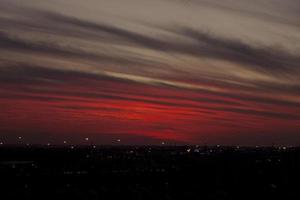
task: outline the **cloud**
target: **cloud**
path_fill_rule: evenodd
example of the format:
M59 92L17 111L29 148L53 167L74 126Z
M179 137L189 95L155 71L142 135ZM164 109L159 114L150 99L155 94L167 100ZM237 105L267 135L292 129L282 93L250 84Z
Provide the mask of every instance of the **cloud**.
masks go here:
M33 34L37 34L37 30L50 35L67 38L67 35L80 39L86 42L91 40L97 44L105 44L110 48L114 45L118 45L125 48L141 48L141 51L150 50L164 54L173 54L181 56L190 56L200 59L220 60L226 62L237 63L241 71L240 74L247 73L242 71L243 68L254 72L258 74L264 74L274 81L269 81L258 80L253 83L253 81L235 77L237 84L241 84L246 89L245 84L249 83L258 88L276 91L279 88L287 88L285 91L297 92L299 87L299 77L295 75L299 73L298 65L300 58L298 54L292 54L277 46L270 47L266 46L252 46L241 41L222 37L218 37L212 33L181 26L167 27L156 26L157 29L167 31L180 37L186 38L188 40L177 40L170 38L151 37L147 35L107 24L103 24L76 18L48 11L32 9L26 10L25 8L22 15L29 16L29 19L22 25L34 31ZM35 52L48 54L54 57L59 56L66 59L77 59L90 62L92 61L100 63L102 69L106 64L112 69L123 73L127 71L132 74L147 75L153 77L163 77L180 78L185 71L183 68L175 67L171 67L171 65L178 65L175 58L172 64L166 60L150 57L146 55L139 55L132 52L120 51L120 49L113 49L114 53L110 54L106 52L98 52L77 43L71 43L67 45L61 45L57 42L41 41L35 41L32 39L22 39L22 37L11 36L3 32L0 35L0 42L3 49L24 52ZM228 82L232 75L223 76L223 80L214 78L214 74L210 74L205 78L210 78L212 83L227 87L232 87L234 82ZM203 77L194 78L198 81L203 81ZM39 22L35 22L34 18L39 18ZM288 86L281 86L283 82ZM279 78L281 78L280 82L275 81ZM239 69L236 69L236 75Z
M127 30L106 24L99 24L62 15L59 14L47 12L41 15L51 21L69 26L80 27L80 29L96 31L96 33L106 33L112 36L117 36L118 40L113 37L111 38L100 38L107 42L117 42L128 41L128 45L140 45L144 47L164 52L170 52L190 55L200 57L205 57L240 63L254 69L269 73L285 73L283 72L293 73L298 72L298 64L300 61L300 55L294 55L284 50L284 48L279 46L269 47L264 46L258 47L254 47L240 41L231 39L227 39L215 36L209 32L205 32L187 27L170 27L165 29L169 31L194 40L194 43L187 43L170 40L166 38L154 38Z
M13 119L21 125L22 117L26 116L30 119L20 127L32 124L31 131L39 121L47 123L37 116L39 112L51 122L61 124L61 129L65 129L63 121L74 120L79 127L84 127L92 133L99 129L103 132L124 132L137 134L142 129L146 136L167 138L167 136L192 140L200 132L208 135L219 131L223 133L239 131L253 127L254 131L267 130L260 124L271 122L282 131L286 127L294 127L293 131L298 129L295 124L300 118L298 114L300 106L299 96L300 81L299 73L300 54L296 47L284 42L290 39L298 41L293 27L295 23L289 14L287 18L282 18L268 9L263 12L244 6L244 1L230 9L230 4L215 2L194 1L189 3L200 7L204 5L210 8L204 12L205 20L193 10L193 6L183 9L192 11L185 16L181 15L171 20L163 15L161 20L156 18L149 23L145 16L134 12L125 19L118 19L110 13L106 19L104 13L88 13L62 12L56 4L48 7L42 4L36 6L4 2L0 8L0 102L3 106L0 124L7 124L6 120ZM282 38L273 44L253 40L261 35L263 41L268 39L256 30L252 33L249 28L243 31L236 24L236 34L232 34L222 23L212 20L211 15L218 18L224 14L238 16L243 23L245 14L258 24L258 20L270 25L270 37L274 37L273 23L287 26L291 36L286 39L277 32L276 37ZM173 10L178 12L178 2L159 1L163 5L171 5ZM126 13L122 8L118 14L122 15ZM144 7L141 2L135 6ZM252 17L258 12L258 17ZM267 27L263 33L268 33ZM253 36L250 41L249 35Z
M270 99L254 98L249 96L229 95L223 93L205 92L209 95L203 96L197 95L197 91L192 92L194 97L184 96L179 97L166 95L154 95L145 93L138 91L133 92L136 87L142 88L143 86L137 82L102 75L66 70L53 69L40 66L32 66L21 64L20 65L0 67L0 82L5 85L12 85L12 87L8 87L7 94L3 93L0 98L5 99L12 99L57 102L63 101L84 102L90 102L102 100L106 100L126 103L127 102L143 103L150 105L159 106L158 109L168 108L169 109L191 109L195 112L201 113L211 111L222 111L256 116L295 120L299 120L300 116L289 113L285 113L262 111L247 107L245 102L250 101L258 103L267 103L288 106L299 106L300 104L294 104L284 101L278 101ZM92 106L58 106L65 109L73 108L90 109L98 107ZM120 89L128 85L129 89L126 93L114 92L114 87L121 87ZM162 87L158 90L167 91L168 87ZM97 89L97 85L102 85L102 91ZM36 88L35 85L43 86L43 88ZM82 92L83 88L90 91ZM174 93L181 92L186 92L179 90ZM227 96L233 99L226 99ZM153 88L158 86L149 86ZM71 87L74 89L67 89ZM235 100L239 100L237 103Z

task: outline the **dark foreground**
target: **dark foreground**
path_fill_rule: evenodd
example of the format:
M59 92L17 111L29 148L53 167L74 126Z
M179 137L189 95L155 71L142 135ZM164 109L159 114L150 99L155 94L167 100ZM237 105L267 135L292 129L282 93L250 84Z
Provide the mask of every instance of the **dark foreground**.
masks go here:
M139 199L143 200L152 199L158 200L171 199L203 199L207 200L212 199L300 199L300 148L248 148L226 147L92 147L72 147L0 147L0 173L1 179L0 191L1 199L132 199Z

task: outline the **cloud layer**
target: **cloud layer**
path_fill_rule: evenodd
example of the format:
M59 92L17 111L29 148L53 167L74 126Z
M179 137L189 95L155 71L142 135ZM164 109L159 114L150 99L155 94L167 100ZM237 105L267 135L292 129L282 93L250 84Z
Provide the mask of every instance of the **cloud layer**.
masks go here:
M1 137L13 141L13 137L20 134L27 135L31 142L41 143L51 139L58 143L73 135L77 142L86 135L92 135L98 142L107 143L121 137L129 143L153 143L165 140L181 143L268 144L299 144L300 116L300 33L296 0L288 0L284 6L273 7L276 0L224 2L199 0L195 1L171 1L165 0L149 2L132 0L125 4L116 1L104 2L89 0L84 3L80 1L62 2L10 1L3 0L0 4L0 112Z

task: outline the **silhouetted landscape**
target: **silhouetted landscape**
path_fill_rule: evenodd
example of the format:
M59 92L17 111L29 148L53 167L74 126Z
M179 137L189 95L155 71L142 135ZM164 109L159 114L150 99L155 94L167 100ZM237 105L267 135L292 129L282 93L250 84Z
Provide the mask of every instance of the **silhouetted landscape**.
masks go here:
M293 147L251 147L193 146L69 146L1 146L0 154L1 194L9 199L128 199L247 199L293 199L299 199L300 149Z

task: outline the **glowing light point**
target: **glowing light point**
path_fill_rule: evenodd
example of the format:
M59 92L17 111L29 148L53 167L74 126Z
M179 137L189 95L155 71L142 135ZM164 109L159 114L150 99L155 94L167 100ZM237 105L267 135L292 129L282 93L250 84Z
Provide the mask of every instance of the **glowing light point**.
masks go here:
M85 138L86 141L89 141L89 138Z
M121 142L121 139L117 139L117 142Z

